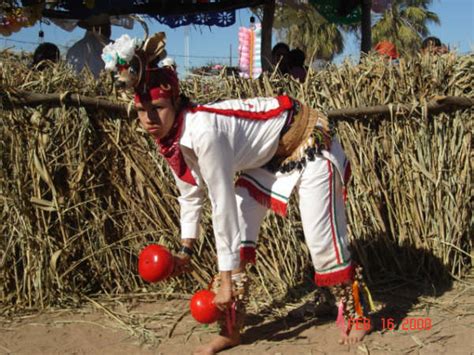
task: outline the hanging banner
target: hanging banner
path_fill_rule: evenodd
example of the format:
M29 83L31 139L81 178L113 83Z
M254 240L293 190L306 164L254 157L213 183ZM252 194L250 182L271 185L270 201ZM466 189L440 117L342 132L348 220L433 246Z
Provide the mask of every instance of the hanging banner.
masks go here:
M351 1L350 7L345 0L310 0L309 2L318 12L322 16L330 23L343 24L355 24L360 22L362 13L361 8L355 1Z
M153 17L161 23L173 28L190 25L202 25L211 26L226 27L230 26L234 24L236 20L235 11L225 11L221 12L201 13L187 15L165 16L157 15Z
M254 79L259 77L262 73L261 56L261 38L262 32L260 22L248 28L242 26L239 30L239 62L240 76L246 78Z

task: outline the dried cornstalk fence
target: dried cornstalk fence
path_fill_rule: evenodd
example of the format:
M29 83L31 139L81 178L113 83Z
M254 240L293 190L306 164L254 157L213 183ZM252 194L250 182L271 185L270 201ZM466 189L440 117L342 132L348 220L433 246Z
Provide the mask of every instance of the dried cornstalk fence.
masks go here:
M0 282L1 311L76 304L86 297L95 294L188 292L207 283L215 271L215 254L209 205L203 217L203 231L193 263L196 269L189 276L147 286L136 274L137 254L149 242L163 243L174 250L179 244L178 206L172 177L147 136L138 125L128 97L114 91L110 77L104 75L98 83L88 76L76 77L61 65L39 72L30 71L20 59L2 52L0 64L0 147L1 161L0 192L1 201ZM348 210L351 242L356 260L365 266L372 284L406 279L414 282L438 279L442 274L460 278L468 272L472 263L471 173L473 162L471 150L474 60L472 56L425 57L388 65L371 56L358 66L348 63L311 74L304 84L272 74L257 81L248 81L233 77L195 78L182 84L183 92L200 103L229 98L273 95L285 92L314 107L330 113L337 122L338 134L352 163L353 179L349 193ZM297 209L292 207L286 220L270 213L262 226L258 251L258 263L250 275L266 302L283 295L312 276Z

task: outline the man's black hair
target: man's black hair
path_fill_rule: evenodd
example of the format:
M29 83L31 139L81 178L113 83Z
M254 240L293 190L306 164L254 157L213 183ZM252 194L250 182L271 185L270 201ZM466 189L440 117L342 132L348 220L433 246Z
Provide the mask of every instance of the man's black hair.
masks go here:
M282 49L286 50L288 53L290 50L289 46L285 43L283 42L279 42L274 46L272 50L272 54L273 54L279 50Z
M432 36L431 37L427 37L422 43L422 49L425 49L429 47L430 45L436 47L441 47L442 44L439 38Z
M36 49L33 55L32 66L36 65L42 61L48 60L54 62L58 62L60 58L60 52L58 48L55 44L49 42L45 42L45 43L40 44ZM39 67L38 69L42 70L42 65L40 69Z
M304 66L305 58L305 54L301 49L297 48L298 49L294 49L289 52L289 58L290 66L298 66L302 67Z

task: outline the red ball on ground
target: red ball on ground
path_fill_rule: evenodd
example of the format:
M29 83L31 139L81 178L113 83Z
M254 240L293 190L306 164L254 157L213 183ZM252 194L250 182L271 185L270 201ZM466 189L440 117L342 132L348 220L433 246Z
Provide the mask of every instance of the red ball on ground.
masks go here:
M196 293L192 298L190 304L191 313L194 319L200 323L207 324L213 323L218 320L221 315L221 312L213 302L215 295L212 291L206 290L201 290Z
M173 256L168 249L160 245L153 244L144 248L139 255L138 268L139 274L145 281L152 282L162 281L167 278L172 274L174 267L174 260Z

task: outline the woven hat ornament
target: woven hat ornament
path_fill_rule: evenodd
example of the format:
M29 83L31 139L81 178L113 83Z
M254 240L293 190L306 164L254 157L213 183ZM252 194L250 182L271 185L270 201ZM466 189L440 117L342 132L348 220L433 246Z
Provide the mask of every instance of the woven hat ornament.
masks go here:
M132 88L137 92L145 92L149 90L147 83L148 83L149 72L154 70L158 67L158 63L167 56L165 48L166 40L166 36L164 32L160 32L142 41L135 38L131 38L125 33L114 42L109 44L103 48L102 59L105 63L105 69L116 73L115 77L117 86L123 88Z

